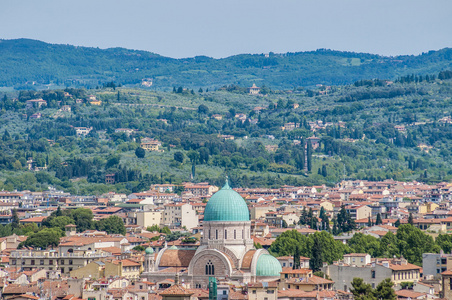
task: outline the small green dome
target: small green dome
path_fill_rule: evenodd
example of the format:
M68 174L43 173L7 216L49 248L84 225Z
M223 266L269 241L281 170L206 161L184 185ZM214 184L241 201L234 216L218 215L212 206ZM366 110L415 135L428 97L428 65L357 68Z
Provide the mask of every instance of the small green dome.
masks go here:
M243 198L229 186L227 179L224 187L213 195L208 202L205 209L204 214L204 221L249 221L249 211L247 206Z
M176 245L173 245L168 249L173 250L177 250L178 249Z
M280 276L280 272L282 272L282 268L280 263L276 258L269 254L264 254L260 256L259 257L257 263L256 272L256 276L272 276L278 277Z
M152 247L149 247L145 249L145 254L154 254L154 251Z

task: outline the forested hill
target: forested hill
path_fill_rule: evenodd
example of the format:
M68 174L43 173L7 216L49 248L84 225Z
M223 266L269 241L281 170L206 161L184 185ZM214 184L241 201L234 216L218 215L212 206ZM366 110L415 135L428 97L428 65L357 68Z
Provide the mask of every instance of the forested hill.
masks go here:
M153 78L153 87L158 89L171 88L175 86L211 88L234 84L242 86L248 86L254 83L260 86L265 85L275 89L288 89L301 86L306 87L318 84L336 85L352 83L358 80L371 78L394 79L399 76L413 74L429 74L452 68L452 49L448 48L437 51L433 51L417 56L407 56L387 57L369 54L326 50L280 54L243 54L221 59L215 59L203 56L183 59L175 59L144 51L129 50L121 48L104 49L50 44L39 41L26 39L0 40L0 86L13 86L18 89L30 88L32 83L36 86L44 84L95 86L102 83L112 81L118 84L138 84L144 78Z

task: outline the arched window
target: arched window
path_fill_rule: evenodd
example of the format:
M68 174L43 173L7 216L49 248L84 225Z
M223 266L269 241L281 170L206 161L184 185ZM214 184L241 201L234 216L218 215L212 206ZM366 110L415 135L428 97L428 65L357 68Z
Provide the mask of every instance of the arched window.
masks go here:
M227 230L225 230L224 235L224 239L227 239Z
M208 275L215 275L214 268L214 266L210 259L206 264L205 269L205 274Z

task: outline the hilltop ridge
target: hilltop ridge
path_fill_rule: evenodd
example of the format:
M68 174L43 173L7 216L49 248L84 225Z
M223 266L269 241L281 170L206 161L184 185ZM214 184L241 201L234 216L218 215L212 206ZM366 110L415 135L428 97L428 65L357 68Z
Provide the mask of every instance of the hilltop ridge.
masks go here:
M68 45L52 44L30 39L0 40L0 86L14 86L17 90L42 85L77 86L94 87L99 84L111 81L123 84L139 84L143 78L152 78L155 89L167 89L177 85L192 88L214 88L232 84L246 86L254 83L268 86L274 89L291 89L295 87L307 87L319 84L335 85L348 84L362 79L377 78L394 79L399 76L411 74L426 74L452 68L452 49L447 48L418 55L408 55L389 57L373 54L348 52L320 49L315 51L278 54L241 54L219 59L202 56L179 59L166 57L151 52L121 48L113 48L103 49Z

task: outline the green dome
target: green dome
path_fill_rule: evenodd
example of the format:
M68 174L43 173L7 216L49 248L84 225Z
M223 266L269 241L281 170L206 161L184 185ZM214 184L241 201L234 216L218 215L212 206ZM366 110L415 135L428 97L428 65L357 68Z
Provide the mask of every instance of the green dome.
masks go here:
M260 256L259 257L257 263L256 272L256 276L280 276L280 272L282 272L282 268L280 263L276 258L269 254L264 254Z
M168 249L173 250L177 250L178 249L176 245L173 245Z
M153 248L149 247L145 249L145 254L153 254L154 252Z
M227 179L224 187L213 195L208 202L205 209L204 214L204 221L249 221L249 211L247 206L243 198L239 194L229 187Z

